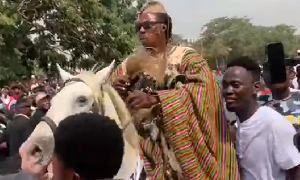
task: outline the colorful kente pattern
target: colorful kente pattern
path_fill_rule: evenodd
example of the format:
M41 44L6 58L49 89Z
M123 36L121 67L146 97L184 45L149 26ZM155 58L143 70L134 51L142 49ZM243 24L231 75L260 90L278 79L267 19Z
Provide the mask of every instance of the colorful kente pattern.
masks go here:
M167 139L174 151L177 159L180 164L185 178L191 180L236 180L240 179L235 151L227 127L220 88L214 78L214 74L209 68L205 60L194 50L188 50L183 57L180 69L181 73L185 74L188 81L185 88L177 90L166 90L158 92L161 101L163 116L163 120L165 135ZM154 180L163 180L162 157L162 152L157 143L150 140L150 138L145 139L141 137L141 147L144 157L145 168L147 173L147 177ZM124 73L120 65L111 77L112 82L118 75Z

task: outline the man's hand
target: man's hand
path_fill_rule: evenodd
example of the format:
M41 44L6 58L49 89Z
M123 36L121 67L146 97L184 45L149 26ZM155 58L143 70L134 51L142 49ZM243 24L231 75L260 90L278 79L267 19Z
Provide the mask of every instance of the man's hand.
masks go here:
M0 149L7 149L7 144L8 143L4 142L0 144Z
M133 92L129 92L129 93L125 101L128 105L130 109L137 110L143 108L149 108L159 103L157 98L154 96L148 94L141 91L135 91Z
M116 81L112 84L112 87L118 92L121 97L127 97L128 95L128 89L127 89L130 85L130 80L129 76L125 75L118 77Z

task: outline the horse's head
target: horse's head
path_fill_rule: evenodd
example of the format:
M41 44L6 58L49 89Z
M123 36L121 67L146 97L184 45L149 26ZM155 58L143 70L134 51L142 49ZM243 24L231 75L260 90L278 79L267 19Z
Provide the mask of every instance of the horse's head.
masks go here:
M58 66L58 69L61 77L64 82L64 85L60 91L55 95L51 101L51 107L45 116L50 122L54 123L54 127L58 125L60 121L73 114L92 111L96 105L98 110L102 108L99 102L103 96L102 87L109 77L114 65L114 61L109 66L95 73L86 71L74 76L64 70ZM49 163L51 159L54 148L53 126L46 121L41 121L36 127L26 142L25 141L20 149L20 153L22 157L22 168L26 171L28 171L33 174L36 174L42 171Z

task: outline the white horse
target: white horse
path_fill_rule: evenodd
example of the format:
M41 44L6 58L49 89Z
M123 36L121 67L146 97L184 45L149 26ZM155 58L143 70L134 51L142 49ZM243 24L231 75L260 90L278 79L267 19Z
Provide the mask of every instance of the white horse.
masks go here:
M54 144L53 131L55 130L55 126L58 126L61 120L71 115L82 112L88 112L97 109L97 113L107 116L116 121L120 128L123 129L123 135L125 143L125 153L124 153L122 165L118 173L114 178L121 179L127 179L135 173L138 161L140 160L139 155L138 137L134 126L132 122L132 118L123 101L116 91L108 84L106 83L114 66L114 61L111 65L97 72L96 74L90 71L85 71L75 76L73 76L58 66L60 75L65 84L60 91L55 95L51 101L51 108L47 113L44 120L38 124L33 132L20 149L21 157L24 152L28 158L22 159L22 167L26 160L30 167L30 172L33 174L38 172L45 168L50 163L54 148Z

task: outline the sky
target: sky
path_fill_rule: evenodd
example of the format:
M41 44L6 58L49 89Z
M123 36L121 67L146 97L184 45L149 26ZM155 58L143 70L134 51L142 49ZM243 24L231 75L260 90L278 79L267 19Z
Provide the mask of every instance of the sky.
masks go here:
M172 17L173 25L173 33L182 35L185 39L196 39L199 35L201 31L201 27L212 19L225 16L231 17L236 16L241 17L246 16L252 19L252 23L256 25L271 26L284 23L286 24L296 26L300 35L300 0L158 0L163 3L168 13Z

